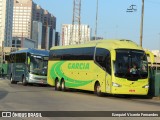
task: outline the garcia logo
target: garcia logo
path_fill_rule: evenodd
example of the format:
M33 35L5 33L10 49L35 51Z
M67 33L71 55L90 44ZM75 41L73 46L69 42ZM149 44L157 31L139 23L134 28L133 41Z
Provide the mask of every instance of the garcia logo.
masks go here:
M89 69L90 65L89 67L89 63L69 63L68 65L68 69Z

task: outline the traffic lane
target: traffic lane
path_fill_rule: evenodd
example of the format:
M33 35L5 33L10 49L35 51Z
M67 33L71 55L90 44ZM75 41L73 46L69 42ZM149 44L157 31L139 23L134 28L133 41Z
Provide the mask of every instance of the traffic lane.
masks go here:
M11 85L11 84L7 82L7 84L5 81L5 85L0 84L0 91L3 90L1 89L5 90L7 89L7 91L11 93L7 95L7 97L12 95L14 93L18 93L13 97L17 97L17 94L20 94L22 99L22 101L27 98L28 100L28 104L29 103L32 101L28 99L32 98L34 96L39 96L46 97L47 99L47 103L49 98L51 100L55 100L55 98L61 98L62 98L63 95L63 98L68 97L67 99L62 99L65 101L69 100L69 99L71 98L76 100L80 98L82 98L78 101L81 102L81 101L86 104L88 104L85 101L89 100L86 98L94 99L92 98L96 99L91 101L95 101L97 98L98 100L98 105L100 101L99 100L103 99L110 100L114 100L114 102L120 99L125 100L127 99L122 98L110 97L103 97L105 98L98 97L93 94L82 92L65 92L65 93L57 91L53 91L53 88L49 87L43 87L29 86L25 86L27 87L20 85ZM58 117L54 118L42 118L42 120L62 120L66 119L70 120L74 119L75 120L92 120L96 119L103 120L109 119L114 120L127 120L137 119L139 118L132 117L134 118L116 118L111 117L103 118L104 117L96 118L89 118L91 117L83 118L85 117L77 118L78 117L72 118L68 117L68 118L63 117L57 118ZM54 109L54 106L52 105L49 107L53 109L48 109L44 106L42 104L38 104L39 107L38 108L41 112L43 107L45 111L46 110L56 110L56 109L57 105ZM16 109L15 107L17 106L13 106L12 109L15 110L20 110L20 108L24 107L23 104L20 104L20 106L18 105ZM30 110L32 110L34 107L34 110L38 110L36 108L31 105L33 104L29 105L27 106L31 106L27 109ZM11 106L9 105L6 107L7 106L2 106L7 108L8 108L9 111L11 108ZM149 119L153 119L153 118L140 118L139 119L144 120ZM28 94L31 93L29 97L28 97L23 95ZM141 101L146 100L144 99L137 99ZM154 118L155 119L153 120L157 120L160 118ZM128 100L130 101L130 99L128 99L126 105L128 104ZM55 102L55 104L58 104L58 102ZM92 106L93 102L91 102L90 106L91 104ZM83 104L83 108L87 108L84 106ZM59 108L58 110L64 110ZM4 89L3 88L2 86L6 87ZM23 94L21 96L21 93L25 93ZM37 118L40 120L41 120L41 118ZM136 102L140 102L138 101L133 101ZM42 100L46 100L46 99L42 99ZM60 99L60 103L62 100ZM68 103L71 104L70 101ZM74 105L75 105L74 101L73 104ZM89 106L90 109L89 110L92 108ZM31 120L34 118L30 118ZM151 100L150 100L151 102L153 101ZM70 106L69 104L68 106L68 107ZM18 117L17 120L19 120ZM26 119L24 118L23 118L24 120ZM2 105L1 102L0 104ZM147 99L146 101L148 101ZM79 106L78 104L77 106ZM114 107L113 105L112 107ZM22 110L24 110L23 108ZM79 108L78 110L80 110ZM94 108L93 110L95 110ZM128 109L127 111L129 111ZM6 97L5 98L6 100ZM35 105L36 107L36 104ZM72 109L73 111L73 108ZM82 110L83 112L83 109Z
M10 81L5 81L5 85L4 89L1 84L0 88L4 90L2 92L6 91L8 92L6 96L0 101L3 105L3 109L12 110L23 110L48 111L61 111L65 110L70 111L99 111L159 111L160 109L160 102L158 101L153 100L149 99L130 99L114 97L111 96L107 97L98 97L93 94L86 92L88 93L82 92L74 92L70 91L68 92L54 91L54 88L50 87L42 87L32 86L12 85L8 82Z
M39 104L39 102L42 103L46 103L43 101L45 101L51 105L52 105L56 108L58 107L61 111L61 105L68 109L67 107L70 103L71 104L70 108L75 109L77 110L75 107L78 107L78 110L83 110L86 108L87 111L89 107L96 110L98 107L98 110L105 110L107 104L109 108L109 109L113 109L112 106L108 105L108 103L112 104L117 105L116 101L118 100L119 100L119 103L121 100L123 105L124 99L126 102L126 99L122 98L108 97L101 98L96 96L93 95L95 94L91 94L80 92L65 92L65 93L57 91L53 91L53 89L51 88L48 89L48 88L43 89L38 87L30 86L24 87L26 86L17 85L11 85L11 87L16 86L18 88L18 92L17 89L14 92L14 90L10 91L10 93L22 96L25 95L24 98L28 96L26 95L29 95L30 100L34 101L31 103ZM159 105L159 103L146 100L145 99L144 103L148 104L148 103L152 105L152 104ZM14 97L12 99L13 101L17 101L16 99L18 98ZM86 103L85 107L82 108L80 106L85 104ZM22 102L26 102L28 101L27 98ZM138 101L133 99L132 102L136 102ZM87 97L89 97L95 100L91 100ZM38 93L40 96L34 95ZM103 100L106 100L107 98L107 103ZM44 95L46 96L46 97L41 97ZM110 100L114 100L114 101L110 102ZM142 103L143 105L143 101L139 101ZM47 97L49 97L51 98L47 99ZM22 88L21 91L19 88ZM58 105L58 106L56 105L57 103ZM122 104L118 105L120 106ZM26 93L28 94L23 94ZM65 98L67 97L68 99ZM42 93L46 93L44 94ZM114 102L115 101L115 103L112 102ZM54 106L55 105L57 106Z

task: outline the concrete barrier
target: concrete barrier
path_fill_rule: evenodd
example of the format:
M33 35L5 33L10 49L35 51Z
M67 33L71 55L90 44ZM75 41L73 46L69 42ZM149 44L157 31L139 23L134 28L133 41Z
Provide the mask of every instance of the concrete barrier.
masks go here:
M149 86L149 90L148 94L149 96L158 97L160 96L160 70L152 69L150 69L150 75Z

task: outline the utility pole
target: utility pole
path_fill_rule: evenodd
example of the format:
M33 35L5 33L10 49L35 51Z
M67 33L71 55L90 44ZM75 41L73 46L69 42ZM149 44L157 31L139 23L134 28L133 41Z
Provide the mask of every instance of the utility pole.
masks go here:
M78 25L78 37L77 35L78 44L80 44L81 38L81 0L73 0L73 15L72 22L71 31L69 44L73 44L73 38L77 38L76 37L77 34L75 25ZM76 43L77 45L77 40Z
M140 45L142 48L142 44L143 34L143 25L144 13L144 0L142 0L142 7L141 16L141 20L140 33Z
M159 46L160 44L160 33L158 33L159 37ZM160 53L160 45L159 47L159 55Z
M95 31L95 41L97 38L97 28L98 16L98 0L97 1L97 5L96 14L96 18Z

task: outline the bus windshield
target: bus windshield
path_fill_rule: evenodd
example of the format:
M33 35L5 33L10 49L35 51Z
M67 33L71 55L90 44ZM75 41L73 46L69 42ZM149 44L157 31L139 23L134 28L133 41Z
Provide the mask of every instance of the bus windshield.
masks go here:
M48 59L47 58L49 57L35 56L34 55L30 57L30 71L32 74L41 75L47 75L47 69Z
M133 80L144 79L148 77L148 66L147 57L144 51L136 50L117 49L116 52L116 61L114 62L115 68L115 76L118 77L123 78L127 78L129 80Z

